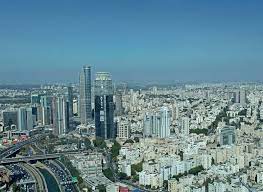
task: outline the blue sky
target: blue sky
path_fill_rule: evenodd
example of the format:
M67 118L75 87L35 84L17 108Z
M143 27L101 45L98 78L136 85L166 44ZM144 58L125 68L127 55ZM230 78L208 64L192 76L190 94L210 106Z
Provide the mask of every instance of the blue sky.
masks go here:
M135 81L153 81L157 82L186 81L250 81L263 80L263 0L222 0L218 1L206 0L96 0L92 1L86 0L49 0L40 1L32 0L2 0L0 4L0 82L4 83L73 82L78 82L78 74L82 65L88 64L92 66L93 72L100 71L111 71L114 80Z

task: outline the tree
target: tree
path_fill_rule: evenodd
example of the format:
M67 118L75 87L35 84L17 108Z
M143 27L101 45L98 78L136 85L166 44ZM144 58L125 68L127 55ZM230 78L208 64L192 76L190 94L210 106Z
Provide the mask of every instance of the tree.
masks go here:
M114 159L116 159L119 154L119 150L121 149L121 145L115 140L113 145L111 149L112 157Z
M142 165L143 165L143 161L141 162L140 163L131 165L131 173L133 176L137 174L137 172L141 172L143 168Z
M106 168L108 169L103 170L103 174L110 180L114 182L115 178L114 180L114 175L112 170L110 168Z
M133 144L135 142L131 139L126 140L123 144L124 146L126 143L130 143Z
M87 138L84 139L84 144L86 148L87 149L91 149L92 148L91 143L91 141Z
M118 176L120 179L120 180L124 180L128 178L127 174L122 172L120 172L119 171Z
M204 170L203 166L201 165L196 167L195 167L191 169L190 169L188 173L191 174L196 175L200 172Z
M180 160L183 161L183 153L184 155L183 151L181 151L179 152Z
M103 138L99 137L95 137L97 138L93 141L94 146L102 149L106 148L107 146Z
M201 134L208 135L208 129L190 129L190 133L196 133L197 135Z
M103 185L99 185L95 188L99 190L99 192L106 192L106 187Z

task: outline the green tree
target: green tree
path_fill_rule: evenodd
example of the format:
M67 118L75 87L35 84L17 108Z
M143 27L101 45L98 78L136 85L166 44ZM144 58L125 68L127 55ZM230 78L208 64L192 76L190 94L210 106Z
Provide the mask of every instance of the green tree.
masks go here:
M95 188L99 190L99 192L106 192L106 187L103 185L99 185Z
M124 180L128 178L126 173L119 172L118 175L118 177L122 180Z
M190 129L190 133L196 133L197 135L201 134L208 135L208 129Z
M114 159L116 159L119 154L119 150L121 149L121 145L115 140L113 145L111 149L112 157Z
M103 138L99 137L95 137L97 138L93 141L93 143L95 147L103 149L107 147L106 143Z
M141 172L143 168L142 165L143 165L143 161L141 162L140 163L131 165L131 173L133 176L137 174L137 172Z
M108 169L103 170L103 174L109 179L112 181L116 180L114 179L114 175L113 172L110 168L106 168Z

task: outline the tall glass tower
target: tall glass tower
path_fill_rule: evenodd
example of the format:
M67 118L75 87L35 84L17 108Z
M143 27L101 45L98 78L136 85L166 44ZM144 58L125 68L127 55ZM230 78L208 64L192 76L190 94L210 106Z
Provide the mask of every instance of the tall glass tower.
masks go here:
M84 66L80 74L80 114L81 124L85 124L86 125L92 121L92 116L91 97L91 67L89 66Z
M114 112L113 91L113 87L111 78L109 73L104 72L100 72L96 74L96 75L94 91L95 91L95 119L96 135L97 137L101 137L105 139L115 138L116 136L116 132L114 122Z

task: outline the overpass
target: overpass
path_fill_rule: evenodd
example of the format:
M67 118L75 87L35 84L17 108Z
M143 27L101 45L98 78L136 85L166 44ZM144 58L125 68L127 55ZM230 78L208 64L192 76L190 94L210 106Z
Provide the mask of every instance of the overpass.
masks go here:
M38 155L22 157L12 158L5 158L1 160L0 161L0 165L9 164L17 163L22 162L27 162L25 163L32 161L46 160L55 159L60 157L60 154L47 154L43 155Z
M45 135L41 135L39 136L33 137L25 141L21 142L20 142L8 148L1 151L0 154L0 159L6 158L17 152L19 150L24 146L32 143L45 137Z

